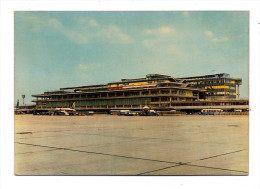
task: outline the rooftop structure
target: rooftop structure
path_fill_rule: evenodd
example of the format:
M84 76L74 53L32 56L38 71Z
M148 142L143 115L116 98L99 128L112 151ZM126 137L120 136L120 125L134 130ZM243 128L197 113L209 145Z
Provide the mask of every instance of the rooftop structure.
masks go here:
M218 73L220 74L216 74L200 76L186 77L178 78L179 81L183 81L190 84L194 87L197 88L202 88L206 90L205 94L206 98L219 99L223 99L230 98L235 99L240 97L239 91L239 87L242 83L242 79L240 78L232 78L231 79L230 74L224 73Z

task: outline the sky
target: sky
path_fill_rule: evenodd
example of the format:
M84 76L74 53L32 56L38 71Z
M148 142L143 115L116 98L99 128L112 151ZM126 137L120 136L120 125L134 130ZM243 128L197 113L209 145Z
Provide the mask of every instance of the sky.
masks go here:
M105 84L112 81L119 81L124 78L139 78L149 74L163 74L175 77L183 77L222 73L228 73L235 78L242 78L240 89L241 98L248 98L249 76L249 12L245 11L178 11L122 12L118 11L106 12L27 12L15 12L15 102L19 99L22 103L22 94L26 95L24 104L32 104L32 94L40 94L46 91L57 90L63 87L79 86L97 84Z

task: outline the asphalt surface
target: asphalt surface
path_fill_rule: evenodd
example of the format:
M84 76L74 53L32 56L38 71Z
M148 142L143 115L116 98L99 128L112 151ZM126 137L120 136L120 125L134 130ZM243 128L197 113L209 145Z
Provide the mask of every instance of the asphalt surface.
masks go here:
M15 139L14 143L15 147L15 169L14 171L16 175L248 175L248 125L249 119L248 115L233 116L229 115L225 116L186 115L176 116L158 116L154 117L103 115L85 116L49 116L15 115Z

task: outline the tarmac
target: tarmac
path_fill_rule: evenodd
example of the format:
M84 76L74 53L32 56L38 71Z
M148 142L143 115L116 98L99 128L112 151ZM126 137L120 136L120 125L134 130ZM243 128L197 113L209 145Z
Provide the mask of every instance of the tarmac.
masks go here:
M151 116L147 117L137 116L99 115L87 116L45 116L23 115L15 115L15 139L14 143L15 147L15 169L14 171L16 175L248 175L249 160L248 135L249 115L220 115L216 116L208 115Z

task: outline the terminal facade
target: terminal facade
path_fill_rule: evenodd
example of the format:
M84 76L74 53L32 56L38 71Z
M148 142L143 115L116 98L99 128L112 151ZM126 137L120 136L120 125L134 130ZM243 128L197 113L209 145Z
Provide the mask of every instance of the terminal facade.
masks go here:
M37 99L33 100L36 104L36 110L46 111L58 108L68 108L74 106L77 111L106 111L127 109L132 110L139 110L146 106L156 110L179 110L184 111L199 110L204 107L208 107L213 106L225 108L228 110L236 108L243 109L248 109L248 100L242 100L236 99L236 87L242 83L242 79L233 79L227 74L221 74L182 78L174 78L170 76L157 74L148 74L145 78L129 79L121 79L121 81L98 85L93 85L73 87L60 88L60 90L48 92L41 94L31 95Z
M230 74L223 73L219 73L221 74L206 75L202 76L198 76L179 78L180 79L185 80L186 83L190 83L193 87L203 88L207 90L205 93L206 98L209 99L225 99L229 98L234 99L238 98L238 100L240 95L239 92L239 87L242 83L242 79L240 78L232 78L231 79Z

